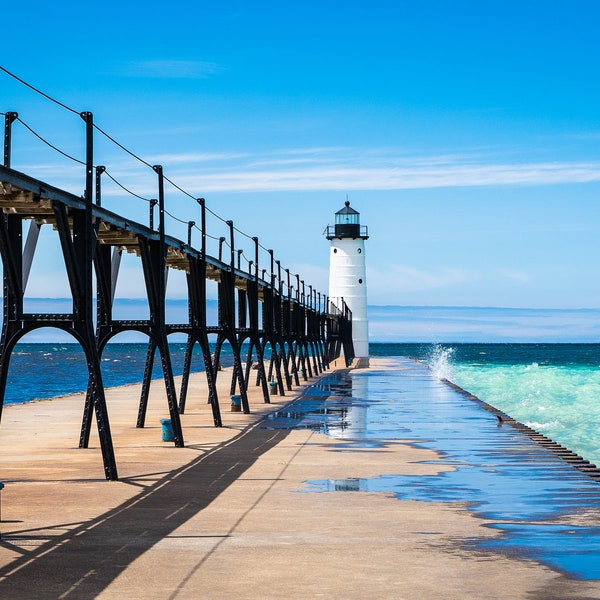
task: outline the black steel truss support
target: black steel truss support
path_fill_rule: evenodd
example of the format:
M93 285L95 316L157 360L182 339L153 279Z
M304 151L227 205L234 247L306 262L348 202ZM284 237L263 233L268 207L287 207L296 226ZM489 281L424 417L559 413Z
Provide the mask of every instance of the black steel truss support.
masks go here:
M204 197L197 200L201 210L201 251L200 256L188 256L188 269L187 273L188 293L188 309L189 327L188 336L180 396L179 410L182 415L185 410L189 377L191 366L193 348L196 342L200 345L202 353L208 388L208 402L211 406L214 424L218 427L222 426L222 421L216 384L216 364L212 359L207 330L206 307L207 296L206 289L207 268L206 259L206 209ZM188 245L191 245L190 233L188 235Z
M28 315L23 312L23 297L39 233L37 223L32 223L24 249L22 242L22 221L26 218L35 218L39 208L42 185L37 186L37 190L28 190L34 207L32 215L22 211L2 215L0 222L0 247L4 268L4 317L0 347L0 396L3 403L11 354L18 340L28 333L42 326L53 325L72 334L82 347L86 358L90 387L91 405L96 414L99 437L106 479L118 479L117 471L94 331L92 315L92 260L95 242L91 211L93 148L93 119L91 113L81 113L86 125L86 189L83 202L79 201L77 207L53 200L49 204L48 215L53 218L58 233L72 296L73 308L72 313L65 315L44 314ZM10 136L5 132L5 163L10 165Z
M244 380L240 346L236 332L235 315L235 273L231 264L230 269L221 271L221 276L219 288L219 323L220 331L218 335L215 356L215 369L220 363L220 355L223 343L227 340L231 346L233 357L233 371L230 389L233 394L238 386L241 397L242 411L249 414L250 410L248 399L246 382Z
M150 337L148 344L141 392L136 425L137 428L144 428L148 403L153 370L157 344L154 337Z
M166 291L165 286L166 252L163 244L160 240L139 239L139 246L150 311L150 325L149 330L150 336L144 380L147 384L146 391L149 387L151 378L150 356L157 348L160 354L162 368L169 412L173 429L175 446L184 447L183 433L177 403L176 393L167 336L165 317L165 301ZM147 405L147 397L142 396L138 416L138 424L145 421L145 408L143 404ZM161 206L161 216L164 211Z
M188 335L184 357L184 362L183 366L182 379L179 396L179 404L178 408L180 414L184 414L186 405L192 362L193 354L193 350L195 342L192 336Z
M353 358L351 313L346 306L335 307L324 297L322 312L321 299L311 288L308 295L298 274L293 287L287 270L287 285L282 278L281 267L271 253L270 280L259 266L258 241L255 237L255 256L247 272L241 272L241 250L234 248L234 223L228 221L230 257L222 261L224 238L219 239L219 259L207 256L204 199L197 200L202 210L202 251L191 248L192 221L188 223L188 244L165 235L165 204L162 167L154 166L158 179L158 199L151 208L151 227L132 222L101 207L101 183L104 167L93 167L93 119L91 113L80 113L86 127L85 195L78 197L10 169L11 151L11 127L18 114L8 112L5 119L4 166L0 166L0 253L3 265L3 318L0 342L0 414L1 418L12 351L16 343L29 332L50 325L72 334L84 351L88 372L88 393L85 399L79 444L88 448L94 415L107 479L118 479L100 364L105 345L116 335L125 331L138 331L148 336L148 348L137 425L142 428L146 417L148 394L156 352L159 351L168 405L177 447L184 445L180 414L184 412L195 344L200 344L215 427L222 425L216 381L222 346L228 341L233 353L232 393L239 388L244 412L250 412L247 390L256 360L256 385L260 385L264 401L269 403L269 380L274 378L280 395L321 372L343 351L347 361ZM57 232L72 299L72 312L65 314L25 314L23 302L41 226L50 223ZM115 320L112 309L123 248L140 256L151 317L142 321ZM166 324L166 278L169 266L186 270L188 289L188 323L181 325ZM180 396L178 403L167 337L176 331L188 335ZM208 278L218 282L218 326L206 326L207 299L206 282ZM213 356L208 334L217 334ZM158 206L158 229L154 230L154 206ZM270 346L268 374L265 362L265 346ZM23 232L24 220L30 221L25 243ZM242 369L241 350L247 355L246 369ZM94 273L96 285L95 320L93 289Z
M185 410L188 383L191 366L193 346L198 343L201 349L209 393L207 402L211 405L214 424L218 427L222 426L222 421L216 384L216 363L213 363L207 332L206 313L206 262L204 252L200 258L189 257L189 271L187 275L188 289L188 299L189 329L180 396L179 411L182 415ZM205 218L203 199L202 204L203 232L205 225ZM205 249L205 240L202 245Z
M285 348L286 326L284 314L283 282L281 276L281 266L280 261L276 261L277 267L277 273L278 287L277 292L274 297L275 335L278 352L279 361L283 368L283 377L285 380L285 384L288 391L292 391L292 379L289 372L286 352ZM283 386L283 381L280 385Z
M247 363L245 379L248 386L251 375L251 369L253 357L253 352L256 352L257 366L257 370L256 385L262 387L263 399L265 403L270 403L269 387L267 381L264 364L264 356L263 347L261 343L261 336L259 318L259 299L258 280L256 278L248 281L247 288L248 309L249 321L249 342Z
M41 228L41 227L35 220L31 220L23 252L23 262L22 285L23 292L25 293L29 277L33 259L37 245Z

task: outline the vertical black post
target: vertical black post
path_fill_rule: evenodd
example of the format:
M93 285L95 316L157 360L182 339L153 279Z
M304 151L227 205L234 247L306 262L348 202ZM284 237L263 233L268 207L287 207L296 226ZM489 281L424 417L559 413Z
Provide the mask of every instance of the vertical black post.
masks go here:
M95 193L96 201L96 205L101 207L101 176L106 170L105 166L97 166L95 170L96 176L96 195Z
M304 381L307 381L307 373L304 348L304 319L301 314L303 310L301 299L301 282L299 274L296 274L296 299L298 315L299 315L296 319L296 335L298 342L297 346L299 350L298 353L298 362L301 367L301 374Z
M154 199L151 199L149 205L149 228L154 231L154 207L158 204L158 200Z
M222 262L222 248L223 244L226 240L226 238L224 237L220 237L219 240L219 250L218 257L220 262Z
M203 258L206 256L206 215L205 198L200 198L197 200L200 205L201 209L201 250Z
M296 386L300 385L298 374L298 370L296 362L296 358L294 348L294 337L295 333L293 324L292 313L292 307L293 301L292 294L293 286L291 286L290 273L289 268L286 268L287 280L287 294L288 298L287 303L287 312L286 316L288 320L286 325L288 342L288 351L287 362L291 367L293 377Z
M81 288L73 299L75 326L80 335L87 362L89 377L88 389L95 408L99 436L104 463L105 477L110 480L116 480L118 477L108 417L105 393L101 374L99 353L93 327L92 309L93 305L92 269L96 240L93 229L92 208L94 185L93 146L93 113L83 112L79 114L86 124L86 147L85 214L84 223L80 224L76 214L73 218L73 241L78 260L79 279L83 281ZM85 409L80 440L80 446L86 447L89 437L89 415L91 407ZM83 247L79 245L81 240L83 236ZM76 231L83 226L83 231Z
M191 232L192 234L192 229L195 225L195 222L193 221L189 221L188 224L188 234L187 243L190 248L192 244L192 239Z
M229 220L225 223L229 226L230 240L230 267L233 274L235 267L235 259L234 236L234 230L233 221Z
M174 434L174 442L176 447L183 447L184 443L180 417L178 410L175 386L165 323L166 269L167 248L165 242L165 210L164 177L162 165L153 165L153 170L157 173L158 179L159 232L159 254L157 264L152 265L159 270L155 275L156 294L151 303L151 318L153 333L160 352L163 374L166 390L168 407Z
M277 313L276 321L277 325L277 340L279 344L279 349L280 363L283 364L283 368L285 380L288 391L292 391L292 383L288 367L285 349L285 344L284 333L287 329L283 322L284 311L283 300L283 281L281 275L281 263L278 259L276 262L277 266L278 288L278 298L276 303Z
M10 169L11 163L11 156L12 134L12 124L18 117L18 112L7 112L5 115L5 121L4 144L4 166Z
M279 282L278 287L279 294L282 295L283 287L283 283L281 277L281 264L279 260L276 260L275 262L277 266L277 278Z
M258 285L259 273L259 242L258 237L253 237L252 240L254 241L255 247L255 269L256 281Z
M198 287L199 293L199 303L197 314L199 329L200 344L202 348L208 387L209 389L208 402L211 406L213 414L214 424L218 427L222 426L222 422L216 385L216 367L211 358L210 346L206 329L206 242L207 238L206 227L206 205L204 197L197 200L201 208L201 248L202 258L199 264L199 283Z
M304 315L303 326L303 344L305 353L306 361L306 367L309 377L312 378L313 374L310 360L309 345L308 347L307 336L308 332L306 315L307 315L307 307L306 296L305 281L301 280L302 291L301 296L303 308Z

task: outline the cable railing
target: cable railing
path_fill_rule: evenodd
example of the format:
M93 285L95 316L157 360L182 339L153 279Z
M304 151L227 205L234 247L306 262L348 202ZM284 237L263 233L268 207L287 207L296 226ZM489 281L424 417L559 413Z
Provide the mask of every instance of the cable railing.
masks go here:
M198 241L204 237L207 255L250 275L256 277L288 297L309 306L327 311L329 307L326 298L301 279L299 274L291 274L289 269L282 268L280 261L274 259L273 250L266 247L254 236L250 235L216 212L203 201L206 217L206 230L202 231L197 224L200 220L198 206L201 198L181 186L165 173L162 166L154 165L123 144L94 122L91 113L78 111L27 82L0 65L0 71L53 104L85 121L87 125L86 160L81 159L62 149L30 124L25 122L16 112L0 112L5 121L4 146L4 165L10 168L12 156L12 130L15 123L22 127L36 140L67 161L86 168L86 200L91 201L93 196L97 205L107 198L125 197L143 202L148 212L148 223L151 229L156 229L155 209L160 200L147 193L148 185L140 192L124 175L117 175L120 166L95 164L89 160L93 153L95 133L142 166L150 169L159 176L159 184L156 188L156 196L162 196L162 203L159 207L158 223L165 235L165 221L169 221L169 235L181 240L186 239L189 246L197 251ZM185 216L172 208L172 200L168 210L164 203L164 181L188 201L192 200L195 214L190 216L190 206L186 205ZM123 202L119 207L119 214L130 208L135 220L143 221L143 210ZM93 177L95 182L94 189L87 189ZM87 172L88 166L93 170L93 174Z

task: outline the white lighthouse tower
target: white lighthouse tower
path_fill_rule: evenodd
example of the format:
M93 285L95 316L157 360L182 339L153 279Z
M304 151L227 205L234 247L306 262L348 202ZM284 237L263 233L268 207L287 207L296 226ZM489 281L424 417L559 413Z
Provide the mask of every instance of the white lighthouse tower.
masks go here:
M350 202L346 200L344 208L335 213L335 225L327 227L326 234L330 244L329 294L331 302L341 307L341 300L344 300L352 312L352 334L355 356L361 358L369 356L368 335L366 271L365 256L365 241L368 237L367 226L360 226L360 214L350 206Z

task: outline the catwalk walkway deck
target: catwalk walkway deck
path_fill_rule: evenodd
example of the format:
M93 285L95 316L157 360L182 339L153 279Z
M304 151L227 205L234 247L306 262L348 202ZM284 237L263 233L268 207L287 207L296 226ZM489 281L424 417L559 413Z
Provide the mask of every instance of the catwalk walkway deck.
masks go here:
M6 408L7 437L0 437L0 454L6 479L0 549L0 598L199 598L330 598L526 599L530 600L600 598L600 550L598 546L598 483L508 423L499 424L494 412L429 375L424 368L409 361L373 359L369 369L335 371L301 390L297 403L275 396L271 406L260 404L256 414L232 413L230 427L214 428L206 426L207 405L181 415L189 434L187 447L177 451L159 441L161 405L151 393L148 428L132 433L126 408L133 388L108 390L109 405L120 407L112 424L122 473L120 481L106 484L97 465L98 445L80 451L71 445L63 423L76 423L81 397ZM36 441L23 456L13 444L21 428ZM35 434L31 412L44 419L44 427ZM193 375L189 385L205 387L207 383ZM90 481L89 472L95 467L97 477ZM272 416L252 425L271 410Z

